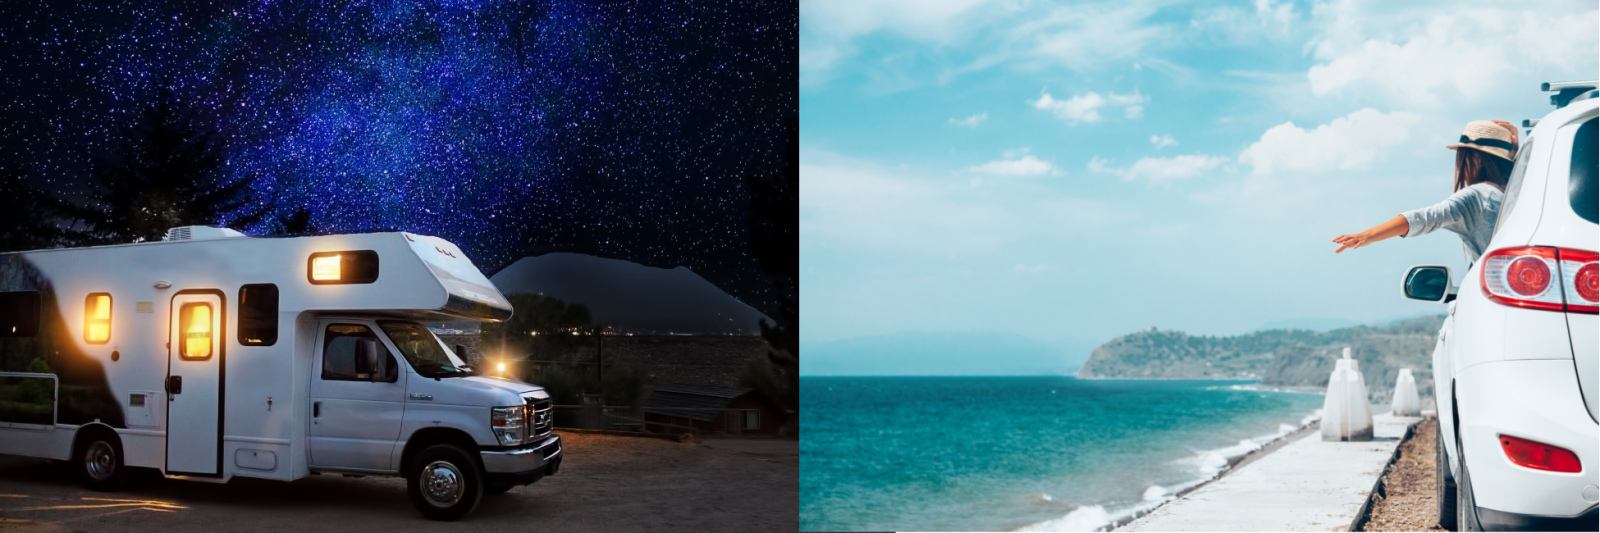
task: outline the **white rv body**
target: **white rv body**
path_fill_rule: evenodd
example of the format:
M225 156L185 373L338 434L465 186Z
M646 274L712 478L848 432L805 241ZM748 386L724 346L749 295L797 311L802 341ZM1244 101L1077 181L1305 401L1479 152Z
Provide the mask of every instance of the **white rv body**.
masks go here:
M289 481L320 471L402 475L408 446L420 433L455 442L480 457L484 470L530 468L549 474L559 465L559 438L550 433L549 399L539 387L509 379L479 376L427 377L412 365L384 328L403 321L507 320L512 305L456 246L441 239L401 232L285 238L248 238L226 229L198 227L173 230L168 241L0 254L0 295L31 290L43 295L36 335L23 341L0 335L0 350L33 350L53 371L0 373L0 388L36 378L56 394L51 418L0 420L0 453L69 460L85 428L104 426L119 437L125 465L158 469L170 477L221 482L237 476ZM359 380L328 379L336 331L360 331L364 325L382 345L369 345L391 357ZM364 283L314 282L312 255L358 251L375 264L375 279ZM241 334L242 303L243 287L276 286L276 320L252 320L251 339ZM527 405L529 433L507 444L489 421L494 407ZM109 318L95 310L110 296Z

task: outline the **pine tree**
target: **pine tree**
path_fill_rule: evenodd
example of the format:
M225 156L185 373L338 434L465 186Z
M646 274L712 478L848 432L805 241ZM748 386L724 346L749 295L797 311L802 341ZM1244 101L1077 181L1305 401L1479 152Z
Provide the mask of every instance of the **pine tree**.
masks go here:
M225 147L214 133L198 128L192 108L187 111L176 93L163 85L152 102L141 109L138 119L125 130L116 148L97 160L92 171L96 181L78 198L66 202L65 215L74 220L72 239L78 244L108 244L160 240L169 228L188 225L245 226L261 220L269 211L268 203L257 199L250 188L257 176L229 180L225 174Z
M16 167L0 168L0 252L8 252L41 249L53 246L62 238L62 230L58 225L52 209L56 204L49 195L35 188L28 183L26 174Z

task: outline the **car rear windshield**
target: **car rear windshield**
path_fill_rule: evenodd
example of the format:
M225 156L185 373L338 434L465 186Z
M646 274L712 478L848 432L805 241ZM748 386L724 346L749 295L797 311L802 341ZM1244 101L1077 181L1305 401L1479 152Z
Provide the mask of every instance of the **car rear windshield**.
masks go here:
M1569 188L1569 199L1572 209L1582 218L1592 223L1597 223L1597 203L1600 203L1600 188L1597 188L1597 145L1600 141L1597 137L1597 124L1600 120L1592 117L1580 127L1575 137L1570 168Z

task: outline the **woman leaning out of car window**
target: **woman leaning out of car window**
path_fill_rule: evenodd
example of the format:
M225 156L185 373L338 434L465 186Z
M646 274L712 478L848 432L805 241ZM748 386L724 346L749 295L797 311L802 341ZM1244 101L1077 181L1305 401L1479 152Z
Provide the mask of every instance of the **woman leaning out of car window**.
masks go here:
M1406 212L1360 233L1340 235L1332 240L1340 245L1336 252L1363 247L1393 237L1413 237L1444 229L1458 234L1462 240L1468 264L1472 264L1485 250L1490 240L1507 181L1510 175L1517 146L1517 132L1514 126L1504 121L1474 121L1467 125L1457 144L1447 145L1449 149L1457 151L1454 194L1437 204Z

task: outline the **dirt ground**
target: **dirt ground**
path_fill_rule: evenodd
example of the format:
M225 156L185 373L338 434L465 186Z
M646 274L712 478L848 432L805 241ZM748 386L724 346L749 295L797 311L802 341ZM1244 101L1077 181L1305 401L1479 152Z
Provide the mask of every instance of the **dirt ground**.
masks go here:
M1437 420L1430 417L1417 425L1410 439L1400 445L1400 455L1385 473L1383 479L1385 498L1375 500L1365 531L1445 531L1437 523L1435 469Z
M798 523L798 459L763 449L740 451L647 438L563 433L566 455L559 474L501 495L486 496L475 512L457 523L424 520L410 505L403 479L320 475L288 483L238 478L225 485L148 478L119 493L93 493L72 480L67 469L38 460L0 456L0 532L125 531L292 531L296 533L417 530L428 531L557 531L573 533L611 531L710 531L714 532L793 531Z

